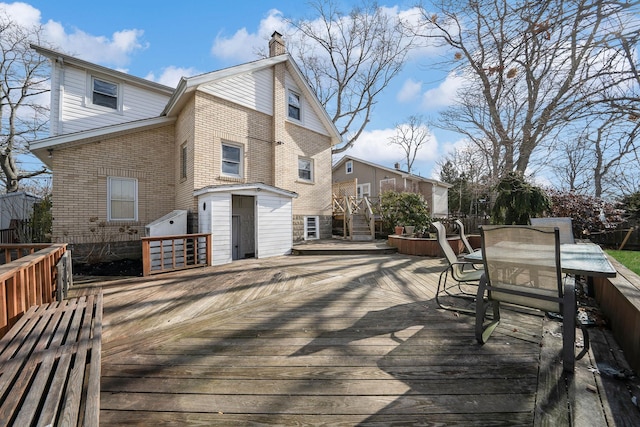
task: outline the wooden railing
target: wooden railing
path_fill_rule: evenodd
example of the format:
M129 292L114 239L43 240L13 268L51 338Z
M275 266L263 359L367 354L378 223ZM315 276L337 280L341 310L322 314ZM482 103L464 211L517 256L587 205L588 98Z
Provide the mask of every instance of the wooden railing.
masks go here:
M67 244L0 244L0 250L4 250L5 258L5 264L0 266L0 337L6 333L31 306L49 303L55 300L57 288L57 272L56 265L66 252Z
M354 214L364 214L368 223L371 235L375 237L375 215L376 209L379 210L379 199L372 200L368 197L358 198L354 196L345 196L339 197L334 195L332 200L333 212L334 216L342 216L343 224L343 237L353 236L353 221L352 219Z
M364 211L369 224L370 234L371 232L372 237L375 238L375 218L372 206L368 197L363 198L365 205Z
M211 234L200 233L196 234L169 236L142 237L143 266L143 276L197 267L201 267L211 265Z

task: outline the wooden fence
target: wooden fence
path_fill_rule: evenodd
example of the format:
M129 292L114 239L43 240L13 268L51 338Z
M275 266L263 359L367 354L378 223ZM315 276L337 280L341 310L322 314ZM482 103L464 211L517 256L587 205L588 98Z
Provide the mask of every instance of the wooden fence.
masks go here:
M143 276L203 266L211 265L211 234L199 233L201 234L195 234L170 236L142 237L143 267Z
M56 266L67 250L67 243L62 244L0 244L0 251L4 251L4 264L0 266L0 338L6 333L31 306L49 303L56 299L57 285L57 270Z

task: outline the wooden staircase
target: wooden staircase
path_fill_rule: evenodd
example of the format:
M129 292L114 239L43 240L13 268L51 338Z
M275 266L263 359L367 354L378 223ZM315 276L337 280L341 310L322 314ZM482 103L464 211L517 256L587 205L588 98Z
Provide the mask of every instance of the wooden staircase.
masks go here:
M343 237L350 240L357 241L371 241L375 240L375 222L374 215L371 204L367 197L359 198L352 196L338 197L334 196L333 203L333 213L334 219L338 219L342 221L343 227Z
M365 213L352 213L351 218L351 233L349 237L354 241L370 241L374 240L370 227L369 221Z

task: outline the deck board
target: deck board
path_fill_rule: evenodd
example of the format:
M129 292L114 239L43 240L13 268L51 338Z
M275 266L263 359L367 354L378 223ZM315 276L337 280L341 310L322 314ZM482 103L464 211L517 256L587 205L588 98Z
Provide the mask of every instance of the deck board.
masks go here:
M101 425L192 424L196 425L295 424L365 425L411 424L432 425L574 425L588 419L612 425L611 410L598 402L600 394L585 390L586 384L597 382L591 369L593 353L576 364L577 374L568 381L562 373L560 324L542 316L504 310L502 322L485 346L475 343L473 317L439 309L433 299L444 260L392 254L328 256L289 256L258 260L243 260L227 265L99 284L104 292Z

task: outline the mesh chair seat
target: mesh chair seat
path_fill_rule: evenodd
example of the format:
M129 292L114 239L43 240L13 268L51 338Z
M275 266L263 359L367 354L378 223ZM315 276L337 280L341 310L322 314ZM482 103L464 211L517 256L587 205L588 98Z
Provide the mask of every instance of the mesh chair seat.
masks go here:
M488 339L500 321L500 302L541 310L561 313L563 321L563 362L565 371L573 372L576 358L575 353L575 334L577 309L574 279L570 277L563 279L560 262L560 233L558 228L523 226L482 226L481 230L484 267L485 273L479 284L476 302L476 338L480 344L484 344ZM583 328L585 347L577 358L581 358L588 350L588 336ZM493 306L493 316L488 323L484 322L489 306Z

